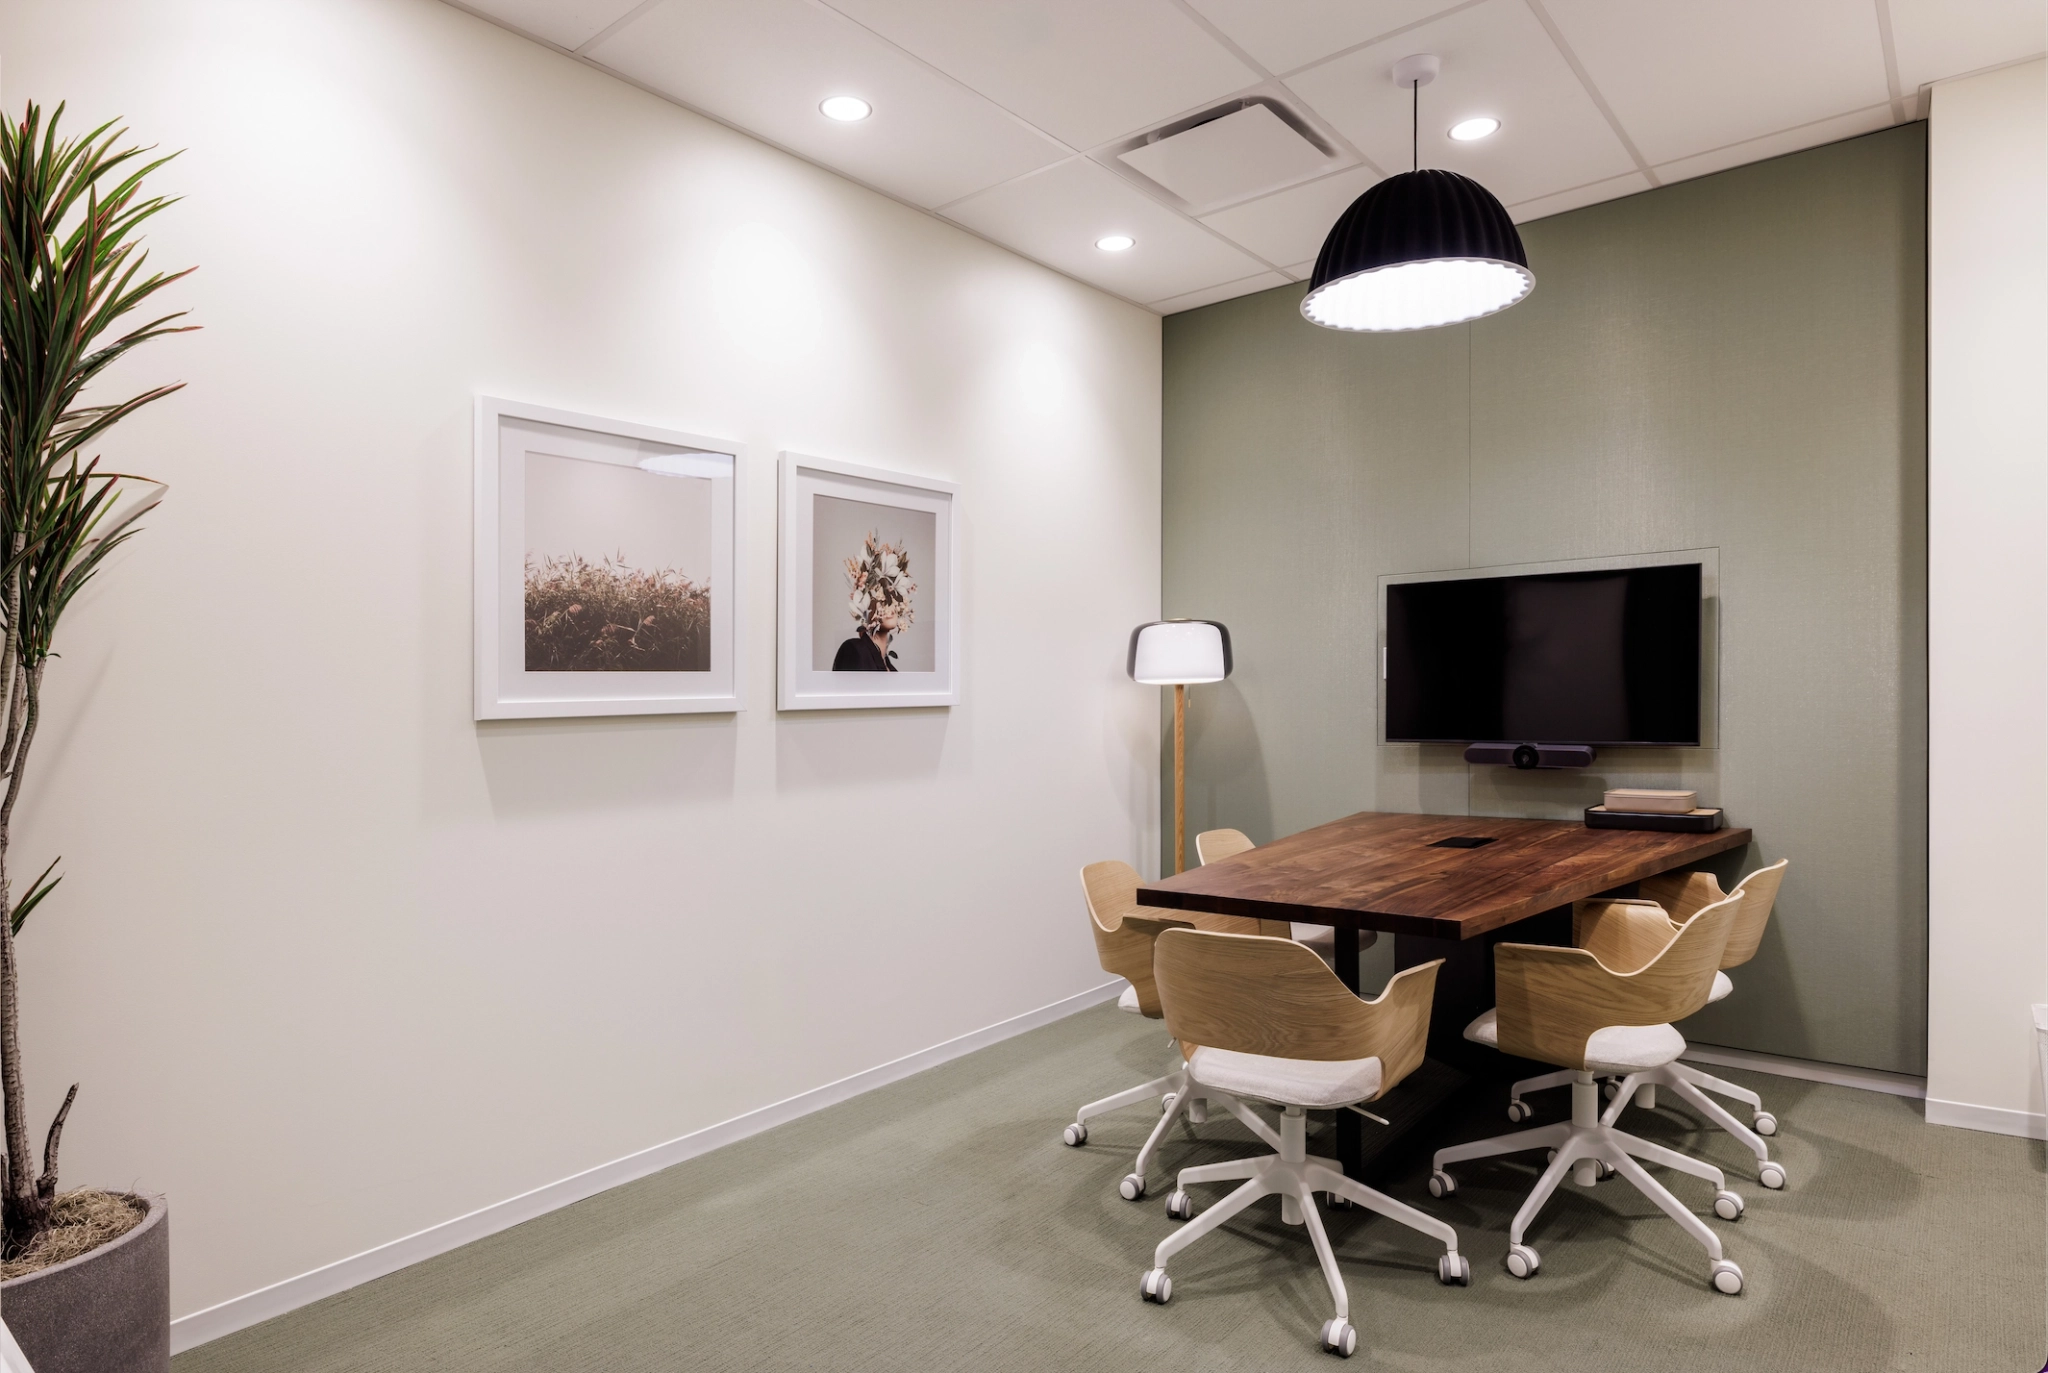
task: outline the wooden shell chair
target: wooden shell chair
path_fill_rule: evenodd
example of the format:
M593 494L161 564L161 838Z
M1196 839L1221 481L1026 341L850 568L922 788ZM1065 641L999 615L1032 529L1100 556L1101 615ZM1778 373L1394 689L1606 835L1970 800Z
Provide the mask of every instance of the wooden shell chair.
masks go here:
M1141 879L1130 865L1114 860L1087 865L1080 872L1100 967L1128 983L1118 1001L1119 1009L1155 1020L1163 1017L1153 972L1153 943L1164 930L1191 926L1175 912L1140 906L1135 898ZM1216 1098L1262 1137L1277 1144L1278 1136L1254 1113L1219 1093L1190 1097L1183 1051L1172 1039L1169 1071L1147 1082L1081 1107L1062 1135L1064 1143L1075 1148L1087 1144L1089 1118L1159 1097L1163 1113L1139 1153L1131 1173L1120 1180L1119 1191L1129 1201L1145 1195L1148 1166L1172 1122L1185 1115L1195 1124L1205 1119L1205 1101Z
M1734 991L1726 970L1750 962L1760 945L1789 859L1749 873L1731 893L1724 893L1712 872L1671 873L1643 881L1642 899L1629 901L1583 900L1574 907L1574 945L1594 952L1605 966L1630 972L1655 953L1654 947L1708 906L1735 897L1740 903L1707 1001L1718 1002ZM1778 1123L1756 1093L1677 1061L1609 1084L1610 1103L1602 1119L1611 1125L1630 1104L1655 1108L1657 1087L1663 1086L1740 1141L1757 1157L1759 1183L1772 1190L1785 1188L1788 1175L1782 1163L1771 1159L1764 1137L1776 1134ZM1521 1099L1525 1092L1567 1084L1570 1073L1556 1073L1516 1083L1510 1094L1509 1120L1520 1123L1532 1114ZM1705 1093L1710 1092L1740 1101L1751 1107L1752 1121L1747 1127ZM1616 915L1612 906L1648 906L1667 917L1663 925L1639 915Z
M1610 902L1600 918L1623 926L1599 936L1604 947L1655 950L1629 971L1617 970L1591 949L1507 944L1495 948L1496 1007L1466 1027L1466 1039L1568 1069L1571 1078L1572 1120L1438 1151L1429 1185L1433 1196L1451 1196L1458 1185L1446 1170L1450 1164L1535 1149L1551 1149L1550 1163L1511 1223L1506 1267L1517 1279L1535 1276L1541 1260L1523 1236L1569 1170L1578 1184L1589 1188L1611 1169L1629 1181L1708 1250L1711 1286L1731 1296L1742 1291L1741 1269L1725 1258L1716 1234L1640 1166L1638 1158L1709 1181L1715 1186L1714 1212L1723 1220L1737 1220L1745 1208L1718 1168L1622 1131L1600 1116L1596 1076L1618 1075L1629 1078L1676 1061L1686 1044L1672 1024L1705 1006L1740 905L1733 896L1705 908L1674 932L1661 909L1644 902Z
M1306 1110L1351 1108L1384 1094L1423 1061L1438 961L1403 970L1374 1001L1362 1001L1307 949L1290 940L1177 929L1158 936L1154 971L1168 1030L1183 1044L1197 1044L1187 1062L1190 1092L1224 1093L1277 1106L1283 1112L1274 1154L1181 1170L1166 1207L1169 1218L1188 1221L1195 1214L1188 1186L1243 1179L1226 1198L1161 1243L1140 1283L1144 1299L1164 1305L1173 1295L1167 1264L1176 1255L1264 1196L1280 1196L1283 1223L1306 1225L1335 1305L1335 1316L1320 1331L1325 1350L1349 1357L1358 1339L1348 1319L1348 1294L1313 1197L1318 1191L1360 1205L1443 1242L1446 1251L1437 1269L1440 1281L1464 1286L1471 1272L1450 1226L1346 1177L1335 1161L1306 1155Z
M1336 930L1329 926L1292 922L1260 921L1258 933L1291 939L1308 947L1326 964L1334 966ZM1199 863L1206 865L1246 852L1257 846L1241 831L1226 828L1202 832L1195 837ZM1378 931L1360 929L1356 934L1358 950L1362 952L1377 943Z

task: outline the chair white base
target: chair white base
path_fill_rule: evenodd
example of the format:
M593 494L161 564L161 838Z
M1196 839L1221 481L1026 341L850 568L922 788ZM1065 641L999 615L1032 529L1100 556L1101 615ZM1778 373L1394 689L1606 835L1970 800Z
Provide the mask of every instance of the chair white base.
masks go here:
M1233 1098L1214 1091L1189 1092L1189 1078L1176 1043L1172 1048L1175 1062L1183 1066L1150 1081L1080 1107L1075 1122L1063 1130L1063 1143L1076 1147L1086 1144L1088 1119L1156 1098L1161 1101L1161 1114L1135 1160L1132 1171L1119 1181L1119 1190L1126 1200L1138 1200L1147 1193L1149 1167L1173 1122L1184 1117L1193 1125L1207 1122L1207 1106L1212 1102L1224 1106L1257 1136L1274 1148L1280 1147L1280 1136L1258 1115Z
M1602 1124L1612 1126L1630 1103L1655 1110L1657 1087L1666 1087L1707 1119L1741 1141L1757 1158L1759 1180L1766 1188L1783 1189L1788 1179L1783 1165L1772 1161L1763 1136L1776 1134L1777 1118L1763 1108L1758 1094L1683 1063L1675 1062L1627 1076L1611 1092L1611 1100L1602 1118ZM1575 1073L1566 1070L1516 1082L1510 1090L1509 1120L1526 1121L1530 1113L1522 1098L1525 1093L1570 1084ZM1709 1091L1749 1105L1752 1111L1752 1124L1744 1125L1718 1103L1706 1095Z
M1741 1198L1726 1188L1725 1177L1718 1168L1619 1130L1599 1114L1597 1087L1591 1072L1575 1071L1566 1074L1572 1089L1573 1120L1441 1150L1435 1155L1431 1189L1436 1195L1450 1195L1457 1189L1446 1165L1542 1148L1555 1150L1543 1174L1511 1223L1507 1266L1514 1277L1532 1277L1541 1262L1534 1250L1522 1242L1528 1229L1569 1171L1580 1186L1594 1186L1604 1166L1626 1179L1706 1249L1710 1259L1709 1278L1716 1290L1731 1295L1741 1292L1741 1269L1725 1259L1719 1236L1642 1168L1638 1158L1711 1182L1716 1189L1715 1212L1722 1220L1737 1220L1744 1210ZM1617 1103L1627 1102L1629 1089L1625 1084Z
M1314 1199L1317 1192L1366 1208L1444 1243L1446 1251L1438 1266L1439 1281L1460 1286L1469 1282L1469 1261L1459 1254L1453 1227L1344 1176L1333 1160L1307 1156L1305 1141L1306 1114L1301 1107L1283 1108L1275 1154L1183 1169L1168 1203L1168 1216L1179 1220L1194 1214L1185 1189L1191 1185L1242 1180L1244 1184L1163 1241L1154 1252L1154 1266L1141 1278L1141 1292L1148 1301L1166 1304L1173 1288L1165 1270L1171 1259L1256 1202L1268 1196L1280 1196L1283 1223L1306 1225L1335 1307L1335 1317L1322 1326L1320 1337L1324 1350L1347 1358L1356 1348L1356 1332L1348 1320L1348 1292Z

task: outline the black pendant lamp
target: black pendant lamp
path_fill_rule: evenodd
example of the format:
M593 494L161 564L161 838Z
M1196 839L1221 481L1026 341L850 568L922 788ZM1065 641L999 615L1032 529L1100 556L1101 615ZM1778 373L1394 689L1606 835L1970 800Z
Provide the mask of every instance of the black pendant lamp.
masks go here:
M1419 88L1437 75L1439 58L1425 54L1404 59L1393 68L1393 80L1413 90L1415 168L1374 184L1341 215L1322 246L1301 311L1315 325L1350 331L1399 331L1438 327L1479 318L1512 307L1533 290L1535 280L1514 223L1501 203L1478 182L1451 171L1419 168Z

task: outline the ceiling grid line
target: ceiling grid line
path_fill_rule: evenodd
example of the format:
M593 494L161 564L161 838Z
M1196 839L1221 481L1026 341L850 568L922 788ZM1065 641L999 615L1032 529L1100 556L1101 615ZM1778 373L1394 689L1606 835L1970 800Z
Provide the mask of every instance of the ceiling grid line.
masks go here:
M1601 92L1541 0L1525 0L1528 7L1541 25L1596 107L1608 123L1641 174L1655 187L1663 184Z
M1081 151L986 93L976 89L952 74L919 56L852 15L825 0L806 0L810 5L860 30L900 56L969 96L1001 112L1022 127L1070 154Z
M1479 179L1522 223L1924 117L1930 84L2040 55L2039 0L1730 0L1710 6L1620 4L1599 0L984 0L446 0L451 5L645 92L1118 299L1166 314L1304 278L1334 218L1409 152L1411 101L1386 80L1394 59L1422 52L1445 56L1441 103L1451 118L1499 116L1493 138L1464 143L1423 121L1424 160ZM1265 101L1325 156L1293 158L1257 117L1170 148L1171 140L1251 107ZM874 118L835 125L817 107L837 94L867 100ZM1097 250L1096 242L1126 233L1138 241L1130 251Z
M1461 0L1461 3L1449 5L1410 22L1349 45L1279 74L1279 78L1283 81L1330 64L1409 32L1435 23L1461 12L1490 2L1490 0Z
M1275 75L1186 0L1168 0L1172 5L1237 60L1258 74L1263 81L1272 79Z
M664 4L667 0L642 0L623 14L603 27L596 33L569 51L576 56L585 58L591 49L628 27L649 12Z
M1891 12L1888 0L1873 0L1881 47L1893 122L1905 122L1908 116L1907 105L1903 92L1899 70Z

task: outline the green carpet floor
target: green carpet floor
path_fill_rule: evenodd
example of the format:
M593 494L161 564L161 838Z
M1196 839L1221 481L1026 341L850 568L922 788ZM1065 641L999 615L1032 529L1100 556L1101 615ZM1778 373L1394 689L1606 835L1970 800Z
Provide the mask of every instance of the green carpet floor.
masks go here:
M1158 1171L1151 1198L1126 1204L1113 1189L1152 1118L1142 1106L1098 1121L1084 1149L1063 1148L1057 1133L1078 1103L1151 1076L1165 1048L1159 1027L1103 1006L179 1356L175 1373L560 1373L564 1370L1153 1370L1334 1369L1315 1341L1329 1302L1303 1231L1280 1224L1277 1201L1264 1202L1176 1260L1171 1306L1143 1304L1137 1279L1168 1227ZM1731 1071L1763 1094L1783 1123L1774 1150L1792 1172L1788 1191L1764 1191L1745 1150L1675 1109L1631 1113L1629 1127L1722 1165L1750 1205L1739 1223L1713 1222L1749 1284L1735 1299L1708 1290L1703 1251L1622 1180L1562 1189L1529 1237L1544 1259L1537 1278L1519 1282L1502 1269L1506 1223L1534 1178L1537 1155L1465 1166L1455 1199L1431 1201L1419 1157L1388 1190L1456 1225L1475 1271L1469 1289L1439 1287L1431 1244L1390 1222L1354 1212L1329 1217L1362 1341L1350 1368L1648 1373L1939 1370L1943 1373L2035 1373L2045 1356L2043 1145L1924 1123L1914 1101ZM1205 1126L1168 1149L1171 1167L1249 1152L1251 1139L1233 1122ZM1442 1141L1504 1132L1503 1092L1486 1091ZM1680 1198L1706 1213L1707 1185L1659 1170ZM1563 1113L1564 1092L1544 1093L1536 1124Z

